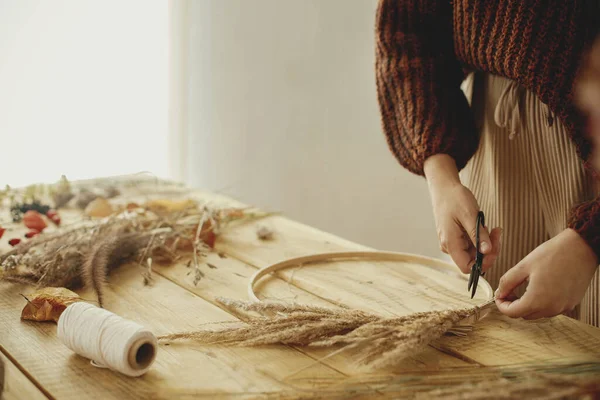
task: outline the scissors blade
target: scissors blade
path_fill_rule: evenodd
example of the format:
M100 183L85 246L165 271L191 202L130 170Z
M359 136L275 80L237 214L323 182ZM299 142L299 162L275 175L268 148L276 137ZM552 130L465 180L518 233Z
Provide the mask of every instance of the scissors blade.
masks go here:
M471 269L471 271L469 279L468 287L468 291L470 291L472 286L474 282L474 277L476 273L476 264L474 264Z
M471 299L473 299L473 298L476 293L477 288L480 274L479 275L479 270L478 268L474 277L473 288L472 287Z

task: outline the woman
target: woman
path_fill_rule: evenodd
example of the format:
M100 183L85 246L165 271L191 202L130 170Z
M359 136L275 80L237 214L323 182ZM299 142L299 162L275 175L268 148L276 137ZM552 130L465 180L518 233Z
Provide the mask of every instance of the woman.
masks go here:
M590 324L599 325L598 283L597 268L600 256L600 198L596 197L588 161L591 146L584 134L583 119L573 101L574 83L583 55L595 36L600 22L599 2L593 0L380 0L377 15L377 84L383 127L391 149L401 164L411 172L426 176L429 188L441 247L465 274L469 271L475 256L474 244L477 212L483 210L491 230L483 229L481 246L488 281L496 288L496 305L505 315L533 319L569 313Z

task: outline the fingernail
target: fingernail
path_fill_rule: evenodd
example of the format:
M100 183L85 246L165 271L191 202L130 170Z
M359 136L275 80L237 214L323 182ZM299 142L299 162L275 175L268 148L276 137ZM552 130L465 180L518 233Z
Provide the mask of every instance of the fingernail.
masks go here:
M490 244L488 242L484 242L481 244L481 248L482 252L487 252L492 249L491 248Z
M500 292L498 288L494 293L494 296L497 298L498 297Z

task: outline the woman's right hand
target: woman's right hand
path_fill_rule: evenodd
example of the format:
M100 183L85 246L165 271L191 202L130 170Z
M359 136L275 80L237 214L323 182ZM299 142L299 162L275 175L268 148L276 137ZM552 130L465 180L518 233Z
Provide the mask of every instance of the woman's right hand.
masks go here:
M432 201L433 209L441 250L450 256L463 273L469 273L475 260L476 252L475 244L476 240L477 216L480 209L474 196L471 191L461 184L455 161L449 155L439 154L428 158L425 162L424 169ZM481 227L480 232L480 252L485 255L483 262L483 270L486 271L493 266L501 247L501 228L495 228L489 233L487 227Z

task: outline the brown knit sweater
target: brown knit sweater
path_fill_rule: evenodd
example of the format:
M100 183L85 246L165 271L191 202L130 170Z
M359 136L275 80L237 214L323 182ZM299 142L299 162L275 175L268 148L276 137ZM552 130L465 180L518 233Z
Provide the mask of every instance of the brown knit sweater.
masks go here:
M600 26L600 0L380 0L376 22L376 70L377 88L383 127L391 150L403 166L415 174L423 175L424 160L434 154L449 154L454 158L459 169L463 168L477 150L479 137L470 108L460 86L467 71L478 70L515 80L539 97L565 125L583 161L587 162L591 149L584 132L584 122L573 103L574 81L584 53L593 41ZM600 258L600 197L573 209L568 224L582 236Z

